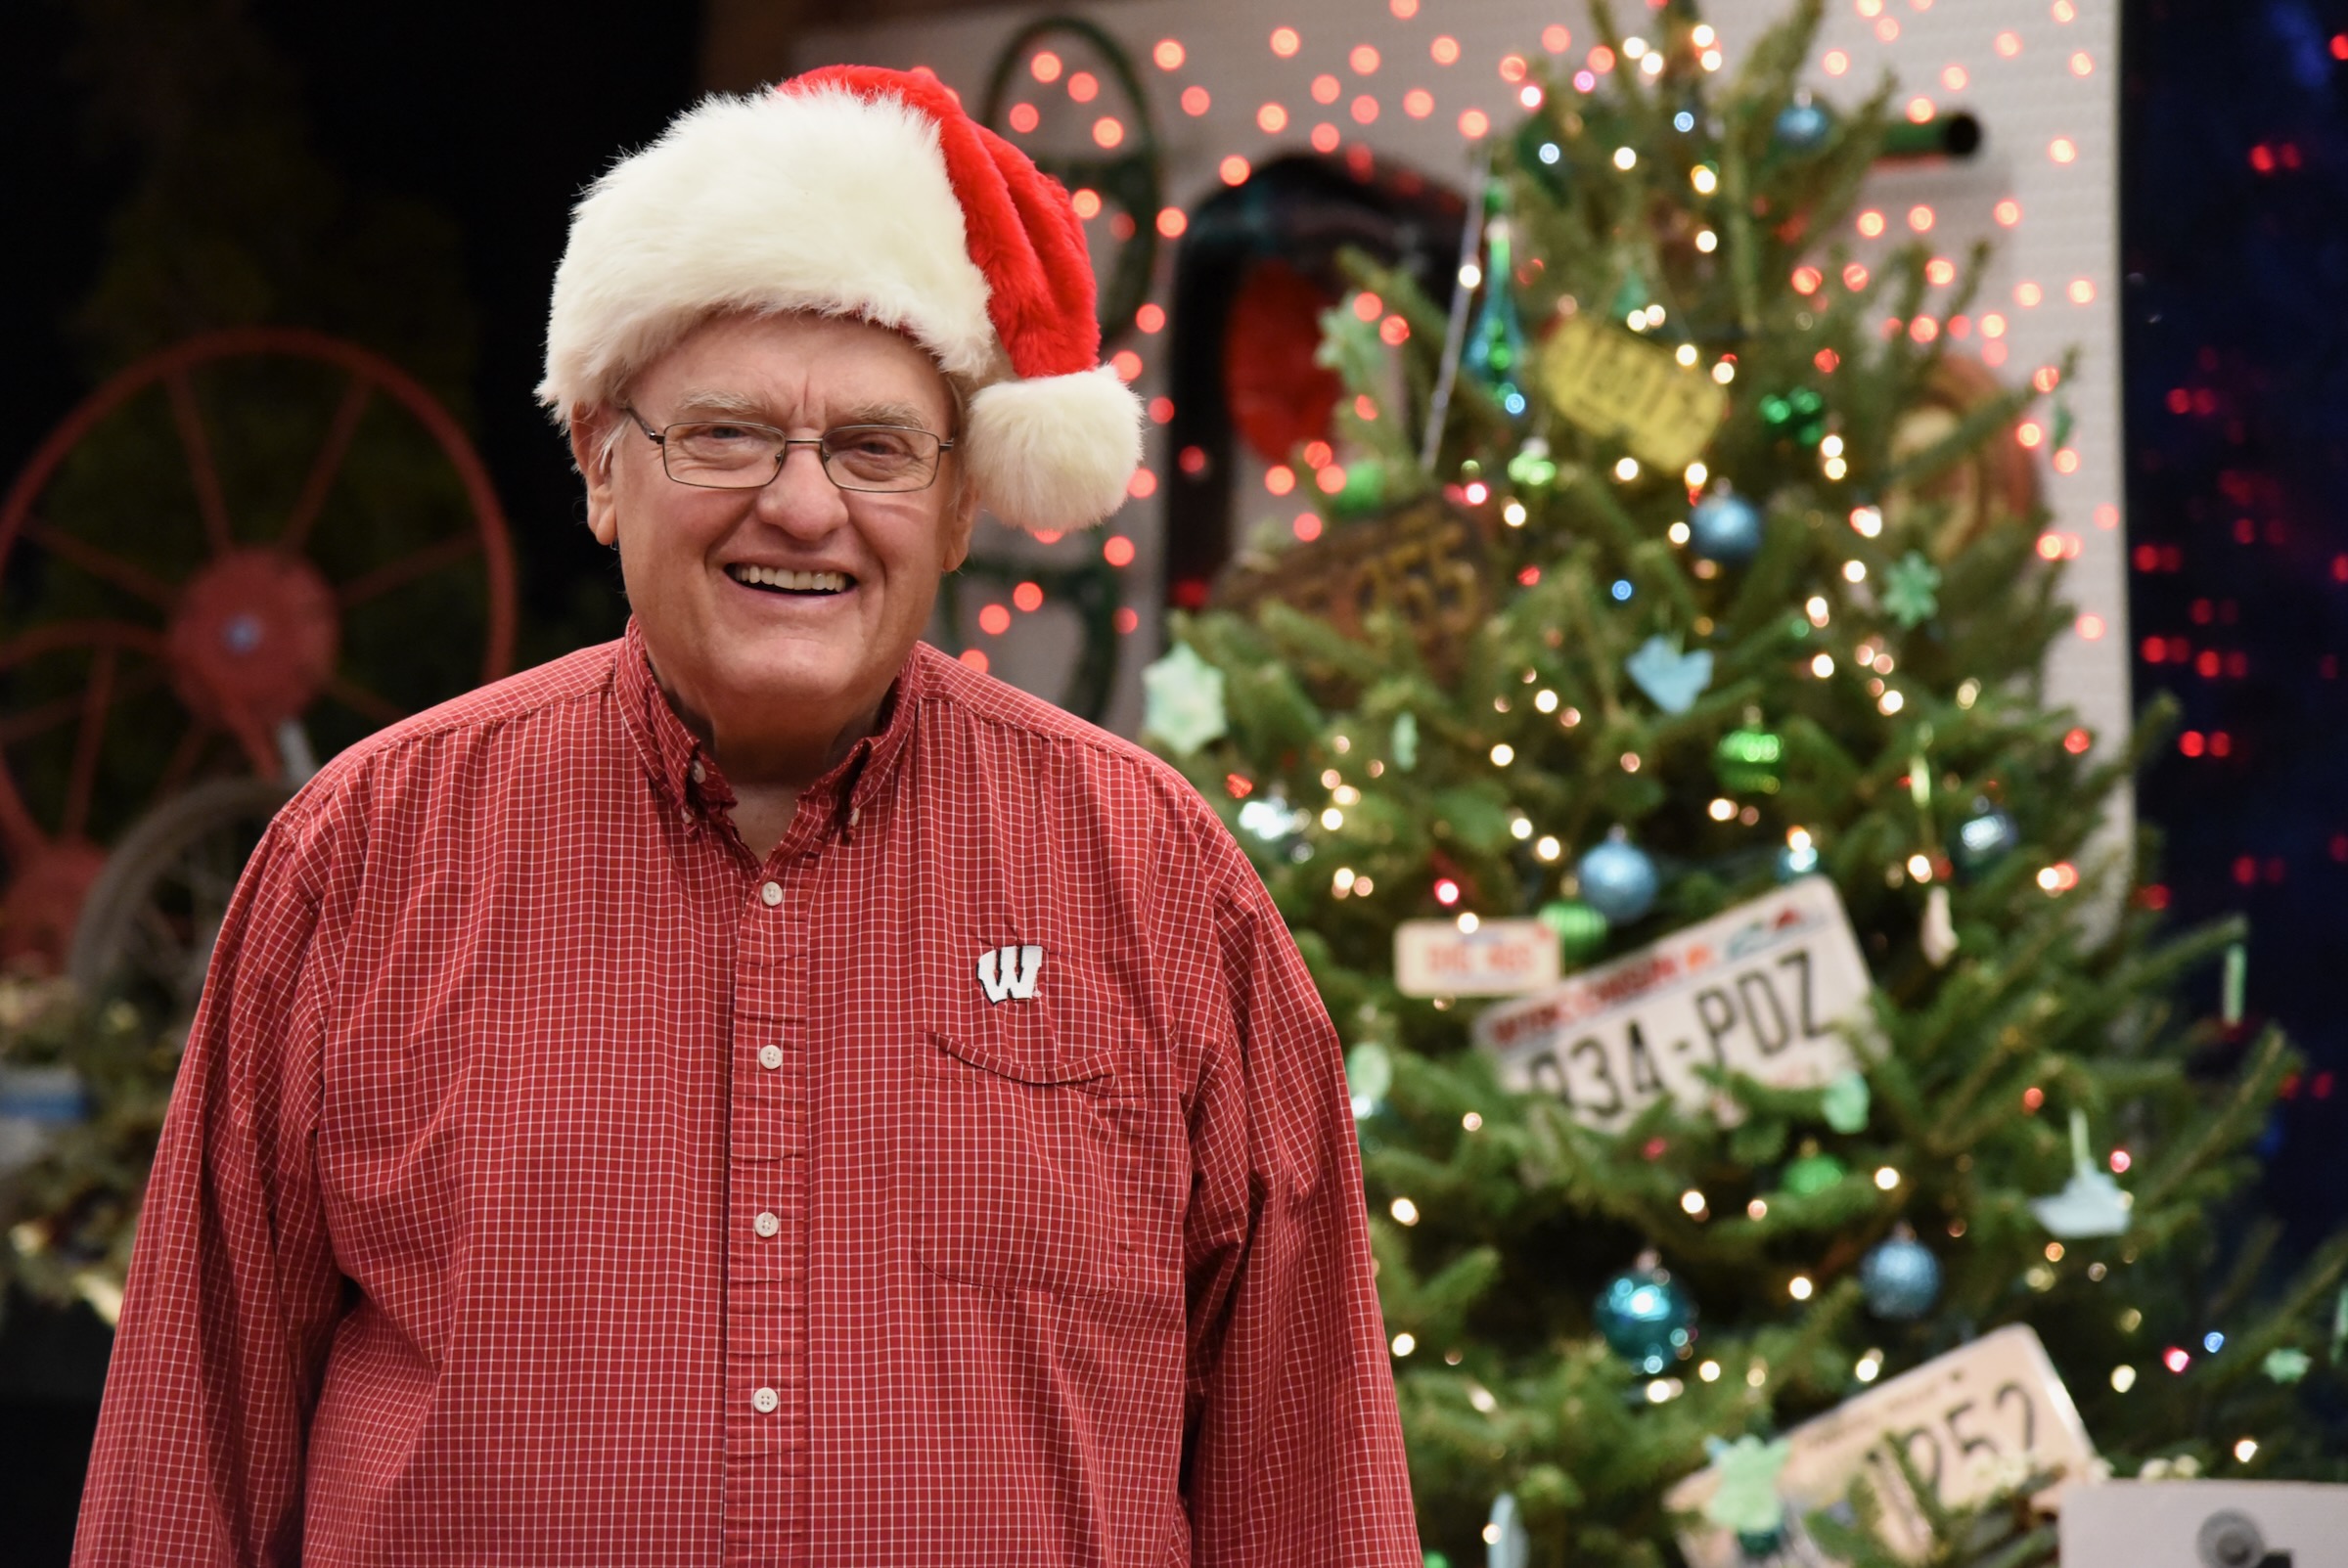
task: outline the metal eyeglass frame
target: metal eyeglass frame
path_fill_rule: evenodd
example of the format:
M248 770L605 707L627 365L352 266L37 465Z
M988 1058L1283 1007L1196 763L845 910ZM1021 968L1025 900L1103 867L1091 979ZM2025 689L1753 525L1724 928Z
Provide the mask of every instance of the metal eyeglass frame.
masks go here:
M823 472L837 490L862 494L919 494L934 486L944 454L955 449L956 442L921 427L880 424L842 426L814 438L792 438L777 427L753 422L724 420L680 422L655 429L632 407L624 405L622 410L660 451L664 475L674 482L693 488L746 491L765 488L781 472L792 447L815 446ZM668 433L678 428L705 425L732 425L746 430L769 432L777 446L773 471L763 480L753 484L718 485L678 478L668 467ZM918 485L886 490L842 483L829 467L834 454L827 443L844 431L872 429L892 430L928 436L938 443L927 476Z

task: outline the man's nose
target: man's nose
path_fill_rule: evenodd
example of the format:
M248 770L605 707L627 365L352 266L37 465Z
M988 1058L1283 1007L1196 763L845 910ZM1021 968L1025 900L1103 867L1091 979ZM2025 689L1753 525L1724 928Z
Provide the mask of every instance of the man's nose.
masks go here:
M810 539L826 536L846 521L845 499L825 471L818 447L793 445L788 449L776 475L759 493L755 510L762 520L795 536Z

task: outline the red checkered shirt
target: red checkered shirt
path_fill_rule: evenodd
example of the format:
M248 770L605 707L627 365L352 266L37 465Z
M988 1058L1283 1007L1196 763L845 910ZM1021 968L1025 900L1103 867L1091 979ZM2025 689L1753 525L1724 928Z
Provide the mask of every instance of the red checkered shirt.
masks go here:
M219 940L148 1191L81 1515L76 1564L724 1565L1417 1565L1419 1558L1337 1042L1281 919L1237 845L1180 777L1143 752L921 646L895 685L884 727L804 793L785 839L761 866L731 828L724 779L661 697L632 632L399 725L331 764L278 818L247 872Z

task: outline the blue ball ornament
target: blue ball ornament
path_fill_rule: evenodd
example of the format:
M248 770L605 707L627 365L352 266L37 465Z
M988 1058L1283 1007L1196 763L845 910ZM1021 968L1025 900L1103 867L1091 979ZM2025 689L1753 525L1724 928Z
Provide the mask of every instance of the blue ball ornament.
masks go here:
M1924 1316L1938 1300L1943 1274L1936 1256L1911 1233L1903 1232L1885 1240L1863 1259L1858 1276L1871 1313L1887 1321L1911 1321Z
M1577 864L1581 899L1612 924L1627 924L1640 918L1652 907L1659 889L1659 877L1652 858L1632 844L1618 828L1607 839L1588 851Z
M1728 565L1745 565L1759 553L1763 540L1762 513L1748 499L1733 493L1721 492L1707 496L1693 508L1690 519L1690 546L1699 558Z
M1670 1274L1648 1258L1643 1258L1633 1268L1609 1280L1595 1302L1594 1315L1599 1331L1610 1349L1636 1370L1652 1376L1691 1355L1696 1338L1697 1308L1692 1295Z
M1832 117L1827 110L1804 93L1781 111L1775 125L1775 139L1782 148L1797 153L1811 151L1824 143L1832 128Z

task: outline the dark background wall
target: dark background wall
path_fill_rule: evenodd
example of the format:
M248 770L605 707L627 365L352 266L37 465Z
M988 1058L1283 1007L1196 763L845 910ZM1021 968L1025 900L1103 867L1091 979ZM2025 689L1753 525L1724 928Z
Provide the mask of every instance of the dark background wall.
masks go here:
M356 196L419 202L454 226L463 292L470 305L471 373L463 386L439 388L469 421L507 511L521 575L519 663L616 634L625 617L612 561L587 535L565 447L534 402L547 295L573 199L618 151L648 142L696 90L701 25L697 6L571 0L564 6L412 0L393 6L190 0L174 8L200 46L206 20L240 47L255 42L289 71L308 149ZM0 475L13 474L47 429L116 361L80 313L111 248L108 224L141 176L142 150L93 122L92 98L130 71L171 79L169 50L189 43L144 35L135 0L45 0L9 9L8 46L0 51L0 146L6 147L0 248ZM57 1314L17 1300L0 1338L0 1560L19 1568L65 1563L104 1366L108 1334L88 1313Z
M2122 252L2132 630L2139 702L2167 691L2183 704L2182 724L2142 782L2140 812L2167 835L2166 879L2173 914L2191 920L2239 911L2251 918L2246 1030L2279 1018L2309 1058L2262 1144L2269 1196L2303 1246L2348 1215L2348 1042L2338 987L2348 961L2348 702L2340 663L2348 621L2348 5L2286 0L2216 6L2186 0L2148 0L2124 8Z
M699 8L689 4L467 4L445 0L388 6L314 5L295 0L261 0L258 19L301 73L318 147L353 185L423 197L454 220L463 239L463 273L474 314L474 428L512 523L522 584L522 664L614 634L624 620L614 566L585 532L576 477L564 445L530 393L540 374L547 297L574 199L619 153L651 141L695 92L700 37Z

